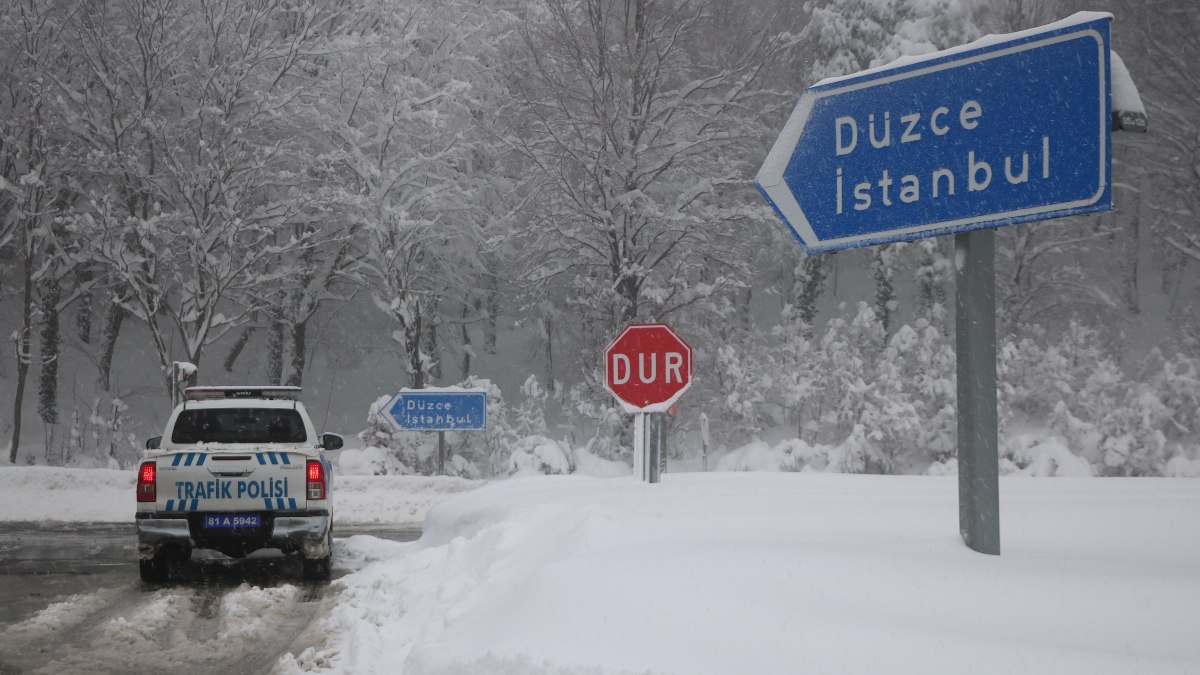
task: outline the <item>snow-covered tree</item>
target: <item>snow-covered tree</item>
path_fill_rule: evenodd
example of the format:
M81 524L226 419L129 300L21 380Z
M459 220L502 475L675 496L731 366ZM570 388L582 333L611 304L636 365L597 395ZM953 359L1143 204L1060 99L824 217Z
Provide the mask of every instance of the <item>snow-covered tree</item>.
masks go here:
M88 207L77 217L76 228L92 240L91 258L102 262L116 284L116 303L146 324L159 365L165 370L174 358L171 335L179 337L184 359L199 365L204 349L244 321L264 302L258 293L285 273L271 264L285 251L311 245L307 237L279 237L280 230L304 218L319 193L305 167L311 152L302 133L301 103L311 88L309 73L331 52L329 40L339 32L342 4L333 0L269 1L262 3L149 3L132 1L94 4L74 16L74 38L81 55L82 66L59 82L71 110L71 127L86 149Z
M14 255L0 255L0 281L7 276L10 259L19 273L20 299L19 324L5 337L13 342L17 366L8 461L15 461L21 444L23 403L30 365L34 360L33 338L38 310L53 320L41 331L49 365L42 370L44 399L40 400L42 416L48 425L57 421L56 393L57 341L55 333L64 264L61 248L54 245L55 218L59 218L75 196L69 181L68 163L61 150L64 140L60 121L56 114L51 78L67 65L64 37L64 23L71 10L66 3L43 0L25 0L0 7L0 135L0 250L9 249ZM36 288L44 281L48 282L40 295Z
M545 416L548 393L540 384L535 375L530 375L523 384L521 390L524 398L513 414L516 433L521 436L536 435L545 435L547 431Z
M1200 210L1200 140L1200 121L1194 112L1200 105L1200 74L1194 66L1200 56L1200 9L1192 3L1175 3L1163 0L1129 4L1128 11L1121 14L1122 28L1132 36L1127 51L1122 45L1122 54L1130 55L1130 63L1144 88L1153 88L1154 94L1145 98L1157 152L1141 154L1141 158L1152 170L1159 188L1148 205L1158 213L1158 230L1166 244L1178 254L1189 258L1194 266L1200 259L1200 221L1195 216Z
M328 155L348 181L347 200L361 235L351 270L368 289L376 307L395 321L393 335L415 388L429 384L441 358L432 346L461 336L445 328L471 319L487 267L484 251L488 188L483 179L495 153L480 127L496 105L495 59L511 19L508 15L474 3L447 0L440 2L376 5L376 21L347 52L338 56L339 77L325 104L334 110L322 124L331 148Z
M580 318L571 335L588 346L600 348L619 326L634 319L663 318L731 287L727 273L738 268L738 258L719 253L736 247L735 227L766 214L746 206L747 193L727 194L727 185L746 185L754 166L740 155L738 145L761 134L759 119L779 101L755 83L780 41L763 27L734 44L710 40L716 27L710 4L688 0L582 1L547 0L531 11L522 33L523 49L511 75L515 100L510 112L518 139L513 148L522 155L527 171L525 225L516 232L526 284L566 288L568 307Z
M1080 219L1066 219L1049 225L1040 223L1022 224L1002 228L997 239L997 298L998 330L1002 333L1017 334L1037 323L1046 323L1082 311L1114 314L1120 310L1120 303L1097 282L1089 278L1081 261L1099 253L1105 240L1113 235L1112 225L1098 221L1088 228ZM1056 323L1055 330L1062 327Z

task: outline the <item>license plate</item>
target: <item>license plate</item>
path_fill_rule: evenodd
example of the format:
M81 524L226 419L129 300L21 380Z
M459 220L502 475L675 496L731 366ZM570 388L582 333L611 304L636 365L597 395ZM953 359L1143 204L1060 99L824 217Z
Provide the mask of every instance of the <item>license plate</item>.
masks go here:
M261 526L261 518L259 514L206 514L204 518L204 528L256 528Z

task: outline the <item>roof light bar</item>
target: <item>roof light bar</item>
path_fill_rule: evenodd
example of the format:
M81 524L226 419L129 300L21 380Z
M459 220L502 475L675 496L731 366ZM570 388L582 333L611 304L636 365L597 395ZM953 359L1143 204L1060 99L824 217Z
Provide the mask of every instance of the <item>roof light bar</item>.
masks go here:
M184 399L189 401L227 399L240 399L244 398L290 400L297 401L300 397L302 388L294 386L203 386L184 388Z

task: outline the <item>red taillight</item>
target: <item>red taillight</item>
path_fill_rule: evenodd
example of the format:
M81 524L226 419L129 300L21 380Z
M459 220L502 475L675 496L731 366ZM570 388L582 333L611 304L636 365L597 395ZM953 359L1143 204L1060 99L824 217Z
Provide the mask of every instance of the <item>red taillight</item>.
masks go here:
M139 469L136 493L138 502L156 502L156 464L152 461L142 463Z
M307 483L307 498L311 500L322 500L326 498L326 477L324 464L316 460L308 460L306 465Z

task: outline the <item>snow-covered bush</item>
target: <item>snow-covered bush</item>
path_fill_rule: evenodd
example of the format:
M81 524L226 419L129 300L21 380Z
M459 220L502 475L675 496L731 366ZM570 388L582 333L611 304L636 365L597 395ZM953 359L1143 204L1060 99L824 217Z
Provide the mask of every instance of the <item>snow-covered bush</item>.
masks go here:
M1182 350L1169 360L1157 349L1153 349L1142 362L1140 379L1157 394L1166 411L1162 431L1168 439L1189 443L1193 446L1200 445L1200 361Z
M477 480L482 478L482 473L476 465L458 454L454 454L449 459L446 465L446 475L472 480Z
M1073 452L1064 438L1058 434L1018 433L1000 438L1000 451L999 468L1001 474L1005 475L1089 477L1095 474L1092 464L1085 458Z
M732 450L717 461L715 471L791 471L822 470L826 467L830 453L833 449L827 446L813 446L800 439L787 439L773 446L759 440Z
M1123 476L1162 475L1167 460L1189 442L1194 444L1200 396L1195 362L1182 353L1169 360L1154 348L1141 363L1140 372L1132 375L1120 367L1114 358L1101 348L1099 330L1072 320L1057 342L1047 343L1044 330L1031 331L1031 336L1002 345L999 362L1002 430L1016 423L1015 415L1035 423L1044 420L1073 455L1091 464L1094 474Z
M397 453L389 448L376 445L359 448L348 448L341 451L338 457L338 473L349 475L395 475L410 474L414 471L402 462Z
M622 461L605 459L594 454L586 447L574 447L571 452L575 469L574 473L587 476L606 478L610 477L627 476L631 474L631 465Z
M510 407L499 386L487 379L471 376L457 385L469 389L482 389L486 391L487 429L480 431L448 432L446 436L448 455L458 454L475 466L481 476L495 476L505 472L511 445L518 435L510 415Z
M1184 454L1177 454L1168 461L1164 467L1163 475L1170 477L1193 478L1200 478L1200 458L1191 458Z
M1098 410L1096 425L1101 436L1099 447L1104 475L1163 475L1168 457L1181 453L1183 444L1190 442L1193 446L1198 437L1197 426L1200 421L1200 383L1195 362L1185 354L1178 354L1172 359L1166 359L1158 349L1153 349L1142 362L1140 376L1131 382L1128 378L1113 384L1117 394L1111 397L1113 407L1104 414Z
M811 342L803 337L805 330L785 308L784 321L772 332L783 343L771 360L773 388L770 399L779 402L789 418L795 414L796 437L830 450L821 462L805 461L805 466L841 471L896 473L922 471L932 462L944 460L955 454L955 416L954 351L944 335L924 317L898 328L889 340L872 306L861 302L852 321L834 318L818 338Z
M512 449L508 462L508 471L509 475L568 474L575 471L569 448L547 437L534 435L521 438Z
M856 424L847 437L830 451L826 467L826 471L842 473L863 473L873 466L882 466L881 455L878 445L870 439L863 425Z
M349 460L357 473L375 475L421 473L431 473L433 468L429 465L431 453L425 434L400 432L390 419L387 405L392 397L386 395L378 398L371 404L367 417L367 427L356 436L369 452L360 457L356 456L348 449L343 451L341 462L347 461L347 453L350 453Z

